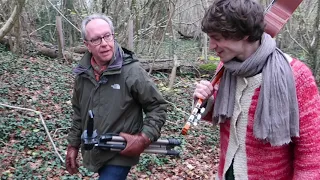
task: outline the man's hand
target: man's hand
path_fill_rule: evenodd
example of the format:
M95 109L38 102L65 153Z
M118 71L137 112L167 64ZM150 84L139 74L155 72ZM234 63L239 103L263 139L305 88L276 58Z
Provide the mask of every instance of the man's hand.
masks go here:
M121 132L119 135L123 137L126 141L126 148L119 153L126 156L137 156L141 154L151 143L150 139L145 135L146 134L140 133L135 135L131 135L126 133Z
M211 82L203 80L201 81L199 82L201 83L197 83L196 88L193 94L193 98L195 99L197 98L205 100L212 96L214 89L211 83Z
M72 145L68 145L67 149L66 162L66 168L67 170L71 175L77 173L78 171L79 165L76 160L78 155L79 148L71 146Z

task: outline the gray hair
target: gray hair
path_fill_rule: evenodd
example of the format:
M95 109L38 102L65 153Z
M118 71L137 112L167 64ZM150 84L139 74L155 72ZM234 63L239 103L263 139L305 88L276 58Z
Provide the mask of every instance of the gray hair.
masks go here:
M109 24L112 34L114 33L114 27L111 19L107 16L103 14L93 14L88 16L82 21L81 30L81 36L83 40L86 40L86 29L85 29L87 24L92 20L95 19L100 19L104 20Z

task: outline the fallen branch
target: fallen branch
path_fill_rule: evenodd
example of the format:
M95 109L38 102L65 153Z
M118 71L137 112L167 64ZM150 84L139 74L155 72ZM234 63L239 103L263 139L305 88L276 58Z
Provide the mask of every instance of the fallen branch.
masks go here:
M0 143L4 144L6 146L12 146L8 144L3 141L0 141Z
M51 136L47 127L45 123L42 115L40 111L38 111L31 109L18 107L4 104L0 103L0 106L4 106L5 107L17 109L22 110L30 111L35 113L38 114L41 120L42 124L43 125L46 132L48 136L53 147L56 154L64 164L65 161L64 160L58 151L55 145Z
M68 130L70 128L58 128L58 130L57 128L53 134L53 137L55 137L56 133L61 130Z

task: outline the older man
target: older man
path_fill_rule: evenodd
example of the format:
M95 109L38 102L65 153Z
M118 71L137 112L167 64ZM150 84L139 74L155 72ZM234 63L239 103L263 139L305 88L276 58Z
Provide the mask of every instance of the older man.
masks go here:
M127 145L125 149L119 153L95 148L89 151L81 150L83 158L83 163L86 168L94 172L98 172L101 179L105 179L120 180L125 179L132 166L138 163L139 156L150 143L157 140L160 136L160 131L165 122L166 116L166 102L143 68L139 64L137 59L131 51L121 48L115 40L114 28L111 20L104 15L93 14L83 20L82 25L82 36L88 51L81 60L79 64L74 70L76 76L74 86L72 101L72 106L74 111L73 120L68 137L69 144L67 149L66 164L66 168L72 175L78 171L78 165L76 160L81 143L81 135L86 128L88 117L88 111L91 110L94 114L94 129L96 129L98 134L113 133L118 133L127 141ZM143 119L143 112L146 114Z

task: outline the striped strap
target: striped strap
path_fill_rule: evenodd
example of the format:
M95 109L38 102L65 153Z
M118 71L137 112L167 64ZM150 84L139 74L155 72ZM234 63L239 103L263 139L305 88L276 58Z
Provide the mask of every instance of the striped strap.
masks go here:
M295 10L299 5L302 1L303 0L275 0L273 4L266 14L265 17L265 22L266 24L265 31L273 37L276 36L287 22Z

